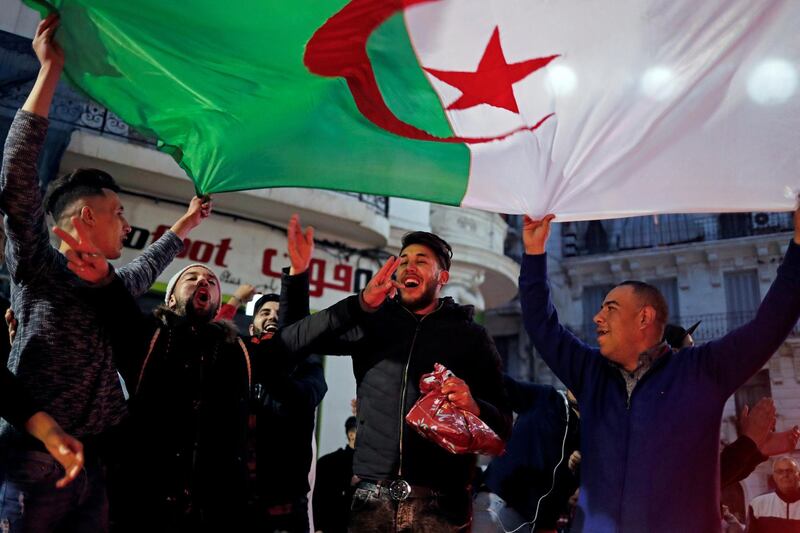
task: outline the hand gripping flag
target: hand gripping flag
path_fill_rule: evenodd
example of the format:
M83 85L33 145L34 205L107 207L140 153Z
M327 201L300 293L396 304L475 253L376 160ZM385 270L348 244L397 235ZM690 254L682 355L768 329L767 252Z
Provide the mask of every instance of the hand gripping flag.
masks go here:
M800 186L800 38L800 3L796 0L618 0L613 2L444 0L194 0L190 3L155 0L26 0L59 11L63 22L58 37L67 53L66 74L70 81L137 129L155 135L192 178L201 194L266 187L315 187L404 197L510 213L556 213L561 221L678 212L771 211L792 209Z

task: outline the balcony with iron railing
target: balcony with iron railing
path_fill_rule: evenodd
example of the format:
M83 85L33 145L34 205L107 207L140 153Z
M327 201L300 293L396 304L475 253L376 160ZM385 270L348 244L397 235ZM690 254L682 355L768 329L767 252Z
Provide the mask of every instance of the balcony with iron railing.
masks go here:
M650 249L692 243L722 240L793 231L792 213L759 213L732 213L697 215L691 214L667 215L570 223L561 224L563 257L569 257L606 254L631 250Z
M741 311L683 316L670 321L687 328L697 322L701 322L692 336L696 344L703 343L722 337L734 329L745 324L754 318L756 311ZM593 322L579 326L569 326L568 329L589 345L596 345L596 326ZM800 321L793 328L789 336L800 336Z
M60 83L52 104L49 117L52 127L64 131L82 130L121 141L155 149L158 143L156 138L142 134L127 124L108 109L88 99L65 83ZM6 32L0 31L0 115L10 120L17 109L21 107L30 91L38 70L38 64L31 49L31 40ZM367 206L376 213L384 217L388 217L388 198L384 196L342 191L332 191L356 199Z

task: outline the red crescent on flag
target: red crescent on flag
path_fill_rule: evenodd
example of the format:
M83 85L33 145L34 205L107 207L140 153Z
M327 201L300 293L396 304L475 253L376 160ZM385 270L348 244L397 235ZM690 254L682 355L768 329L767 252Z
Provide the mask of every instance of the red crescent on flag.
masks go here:
M307 44L304 56L304 63L310 72L319 76L344 78L358 108L362 115L380 128L406 138L438 142L474 144L500 140L520 131L533 131L555 114L551 112L532 126L524 126L499 136L489 137L438 137L403 121L395 115L386 103L380 91L366 48L369 37L383 23L394 14L414 5L439 1L435 0L352 0L315 32Z

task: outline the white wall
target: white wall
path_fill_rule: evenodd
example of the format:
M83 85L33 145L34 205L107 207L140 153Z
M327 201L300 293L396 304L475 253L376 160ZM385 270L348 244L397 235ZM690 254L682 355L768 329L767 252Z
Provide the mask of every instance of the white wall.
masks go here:
M33 37L40 18L37 12L22 4L20 0L0 0L0 30L32 38Z

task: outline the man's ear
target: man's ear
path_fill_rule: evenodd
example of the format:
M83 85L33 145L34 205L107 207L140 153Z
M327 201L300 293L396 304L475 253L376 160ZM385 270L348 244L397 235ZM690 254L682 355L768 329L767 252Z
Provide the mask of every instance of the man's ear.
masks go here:
M641 312L640 326L643 328L651 325L655 323L656 317L656 311L653 307L648 305L643 308Z
M86 225L91 227L95 225L96 221L93 210L89 205L85 205L79 210L79 215L81 219Z
M167 303L167 307L172 310L174 310L176 306L177 302L176 298L175 298L174 294L172 294L169 299Z
M445 270L441 271L440 271L438 280L440 285L444 286L448 283L449 279L449 271L443 271Z
M255 335L254 334L254 325L251 323L248 328L249 334L251 336Z

